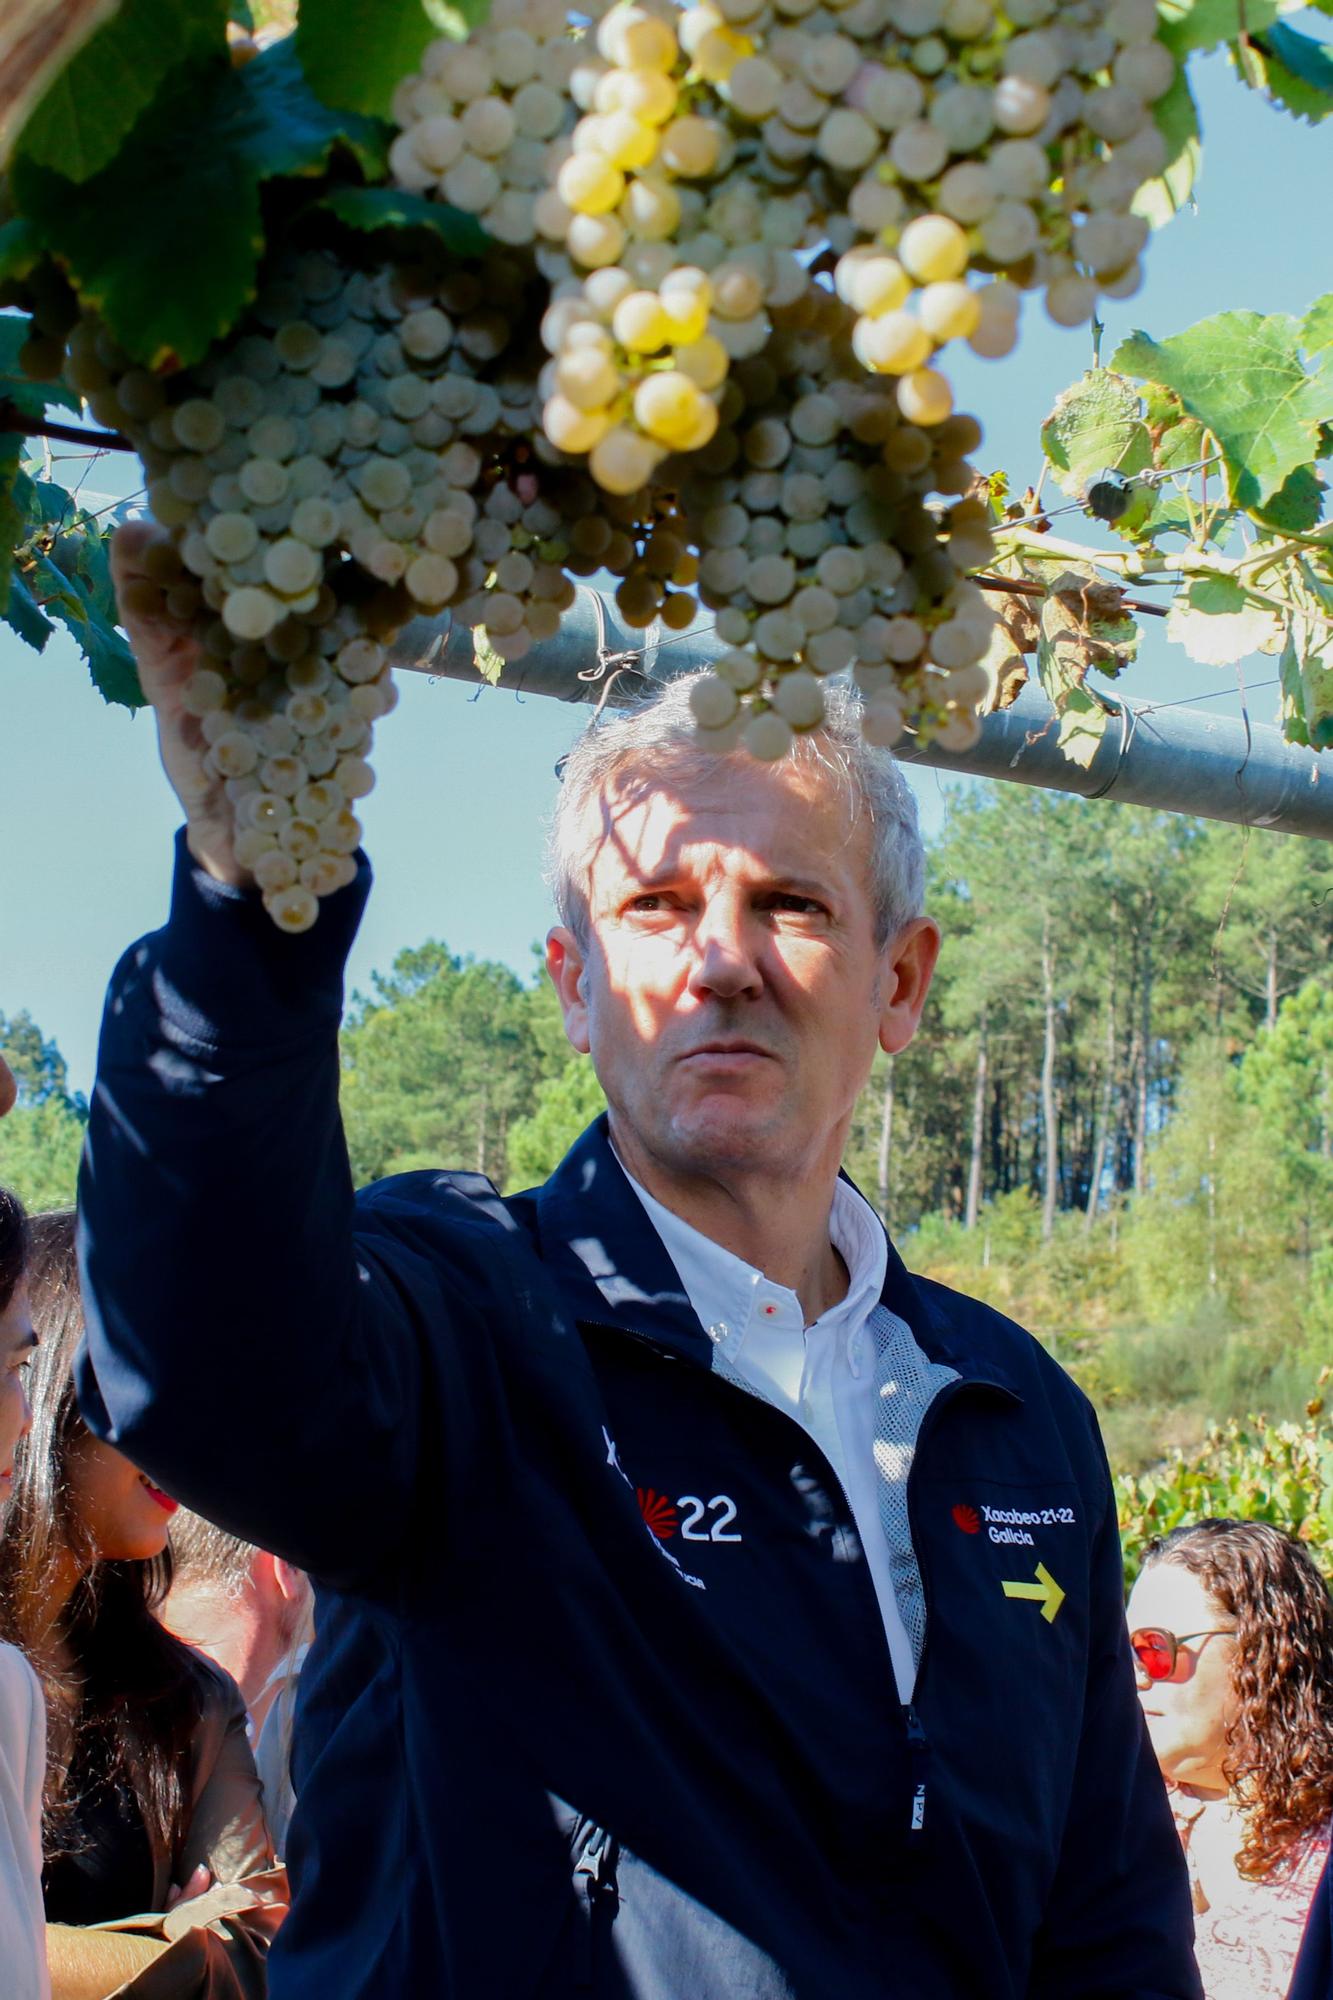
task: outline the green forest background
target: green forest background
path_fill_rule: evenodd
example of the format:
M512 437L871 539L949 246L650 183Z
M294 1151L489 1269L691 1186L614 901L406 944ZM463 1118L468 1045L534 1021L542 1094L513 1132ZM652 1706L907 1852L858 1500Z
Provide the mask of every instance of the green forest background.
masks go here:
M986 1299L1031 1328L1097 1404L1116 1473L1131 1562L1147 1532L1206 1512L1233 1511L1274 1519L1333 1555L1333 1432L1322 1399L1333 1348L1333 848L1318 842L1000 786L955 795L930 856L931 904L947 939L923 1030L905 1054L878 1062L856 1113L846 1166L889 1225L909 1265ZM508 1190L543 1179L603 1101L589 1062L570 1053L536 951L529 978L434 940L407 948L350 1005L342 1039L344 1116L357 1180L435 1164L477 1168ZM35 1209L71 1202L86 1110L56 1046L24 1013L0 1022L0 1044L21 1081L19 1108L0 1126L0 1176Z

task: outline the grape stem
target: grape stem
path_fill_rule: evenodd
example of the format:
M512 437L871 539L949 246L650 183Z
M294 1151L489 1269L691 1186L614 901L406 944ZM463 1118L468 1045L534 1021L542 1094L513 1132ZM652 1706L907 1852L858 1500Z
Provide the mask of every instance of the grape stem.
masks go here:
M969 579L983 589L1005 593L1044 597L1049 594L1046 585L1024 579L975 574ZM1133 612L1164 617L1168 615L1168 607L1125 595L1121 600L1122 608Z
M93 430L51 421L44 418L34 420L13 403L0 398L0 432L17 432L24 435L88 446L95 450L114 450L133 451L135 447L127 436L115 431Z

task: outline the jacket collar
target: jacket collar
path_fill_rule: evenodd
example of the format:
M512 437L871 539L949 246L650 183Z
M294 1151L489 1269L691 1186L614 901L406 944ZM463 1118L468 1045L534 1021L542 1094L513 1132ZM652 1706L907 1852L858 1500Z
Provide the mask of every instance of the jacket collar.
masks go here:
M584 1132L537 1195L538 1232L544 1261L557 1275L577 1319L621 1327L710 1368L712 1345L692 1308L677 1271L615 1157L604 1113Z
M577 1320L620 1327L700 1366L712 1367L712 1345L691 1305L679 1275L613 1152L605 1113L584 1132L536 1196L537 1225L543 1260L555 1274ZM955 1294L953 1311L946 1313L933 1292L912 1278L890 1240L882 1303L904 1321L928 1359L946 1364L966 1380L1019 1393L1019 1386L985 1337L983 1309Z

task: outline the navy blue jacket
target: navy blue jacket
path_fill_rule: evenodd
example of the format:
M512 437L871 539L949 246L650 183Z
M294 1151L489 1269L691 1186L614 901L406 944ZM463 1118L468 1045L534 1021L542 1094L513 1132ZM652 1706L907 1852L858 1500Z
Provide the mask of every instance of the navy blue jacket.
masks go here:
M1112 1489L1090 1406L1032 1339L990 1309L909 1275L892 1252L884 1296L928 1355L959 1372L927 1414L908 1491L929 1616L914 1711L900 1708L874 1590L835 1474L799 1425L719 1375L679 1279L596 1124L542 1189L504 1201L476 1175L414 1172L353 1195L336 1103L341 969L369 877L331 901L305 937L280 936L254 901L205 881L182 861L169 925L126 955L111 986L81 1194L89 1334L79 1382L87 1421L186 1503L313 1572L319 1635L304 1674L295 1755L294 1909L269 1962L277 2000L780 2000L1192 1999L1198 1994L1183 1865L1132 1687ZM1052 1619L1037 1566L1065 1593Z
M1287 2000L1333 2000L1333 1878L1326 1863L1313 1898L1300 1951L1293 1972Z

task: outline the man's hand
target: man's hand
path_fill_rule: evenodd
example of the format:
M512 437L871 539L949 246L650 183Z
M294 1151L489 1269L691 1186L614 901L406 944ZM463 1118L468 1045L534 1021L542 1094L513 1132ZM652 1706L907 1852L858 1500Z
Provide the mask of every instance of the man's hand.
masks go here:
M242 887L252 886L252 876L236 862L233 844L234 818L221 781L208 777L202 761L206 747L199 719L187 711L182 690L200 663L199 646L190 629L169 615L163 589L179 575L179 561L165 532L145 521L123 523L112 540L111 565L121 619L129 636L144 693L156 713L162 766L186 813L188 846L198 863L218 881Z

